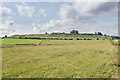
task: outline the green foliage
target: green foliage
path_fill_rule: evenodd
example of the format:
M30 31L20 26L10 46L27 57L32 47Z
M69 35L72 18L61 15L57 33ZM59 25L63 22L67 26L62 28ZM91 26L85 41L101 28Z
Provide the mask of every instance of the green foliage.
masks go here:
M93 40L91 39L86 39L89 40Z
M25 37L29 39L35 39L48 40L55 40L55 39L58 40L59 39L60 41L60 38L64 38L62 39L67 38L65 39L73 38L75 41L77 37L78 38L85 40L83 39L85 38L89 39L87 38L94 40L96 40L96 38L100 38L98 39L103 40L103 38L106 38L107 40L107 36L105 37L103 37L99 35L95 35L83 34L79 34L75 35L71 34L56 34L58 35L54 34L31 34L27 35L14 35L9 38L16 39L25 39ZM57 39L57 38L58 38L58 39Z
M117 43L118 43L119 46L120 44L120 40L119 39Z
M100 32L98 32L98 35L104 35Z
M78 31L77 30L73 30L69 33L74 34L78 34Z
M99 40L99 38L96 39Z
M78 37L77 40L80 40Z
M5 35L5 38L7 38L7 35Z
M83 39L86 40L86 38Z
M45 34L48 34L46 31Z

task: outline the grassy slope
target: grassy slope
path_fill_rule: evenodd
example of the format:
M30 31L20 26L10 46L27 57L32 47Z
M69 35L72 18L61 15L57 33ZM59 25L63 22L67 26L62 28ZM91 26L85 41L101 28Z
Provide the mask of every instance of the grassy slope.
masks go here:
M113 47L110 42L106 40L104 41L81 41L73 40L75 41L55 40L48 40L44 41L43 41L42 45L38 46L19 46L13 47L7 48L9 47L3 48L3 77L25 77L23 78L37 77L42 78L40 77L51 78L56 77L56 78L60 77L65 78L73 78L71 77L78 78L89 78L96 77L100 78L101 77L105 78L112 77L117 77L118 73L117 66L116 66L118 61L117 60L117 49L114 45Z
M37 40L33 39L35 40L31 39L2 39L2 44L3 46L7 45L20 44L29 44L36 43L40 43L41 40Z
M26 35L15 35L11 36L11 38L16 37L17 38L22 37L23 38L27 37L30 38L28 37L33 38L69 38L67 39L72 38L76 39L77 37L82 39L86 38L90 38L94 40L96 40L96 38L102 39L106 37L105 36L95 35L80 35L82 34L76 35L68 35L62 34L58 35L54 34L30 34Z

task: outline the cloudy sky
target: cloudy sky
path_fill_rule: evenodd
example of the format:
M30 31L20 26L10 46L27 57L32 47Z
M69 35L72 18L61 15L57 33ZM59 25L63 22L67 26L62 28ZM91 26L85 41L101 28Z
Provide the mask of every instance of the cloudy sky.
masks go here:
M87 32L90 33L94 33L99 31L105 33L103 34L116 35L118 34L118 3L116 2L4 2L3 4L2 2L2 7L0 7L0 16L2 13L2 24L0 24L0 32L2 32L2 34L0 36L6 35L5 34L9 35L18 34L29 34L33 33L36 34L40 33L44 34L46 32L50 33L53 32L69 32L74 29L79 31L81 33ZM1 20L1 16L0 18Z

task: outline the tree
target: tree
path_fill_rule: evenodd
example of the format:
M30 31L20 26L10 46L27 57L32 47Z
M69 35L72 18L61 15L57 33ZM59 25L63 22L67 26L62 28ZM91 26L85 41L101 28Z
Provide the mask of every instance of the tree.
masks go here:
M96 39L99 40L99 38Z
M5 38L7 38L7 35L5 35Z
M79 38L76 39L79 40Z
M22 37L19 37L19 39L22 39Z
M78 31L77 30L73 30L69 33L74 34L78 34Z
M105 33L104 36L107 36Z
M97 32L95 32L95 35L97 35Z
M46 31L45 34L48 34Z
M100 32L98 32L98 35L104 35Z

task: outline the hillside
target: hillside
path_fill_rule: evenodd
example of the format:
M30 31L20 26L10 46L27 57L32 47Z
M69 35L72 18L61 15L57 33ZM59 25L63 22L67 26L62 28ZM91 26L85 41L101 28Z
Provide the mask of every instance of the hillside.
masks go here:
M98 35L90 34L75 34L77 35L71 34L28 34L26 35L14 35L7 38L11 38L22 39L74 39L72 40L76 39L75 40L78 38L79 39L86 39L84 38L89 39L98 39L96 38L102 39L106 39L109 37L105 36Z

